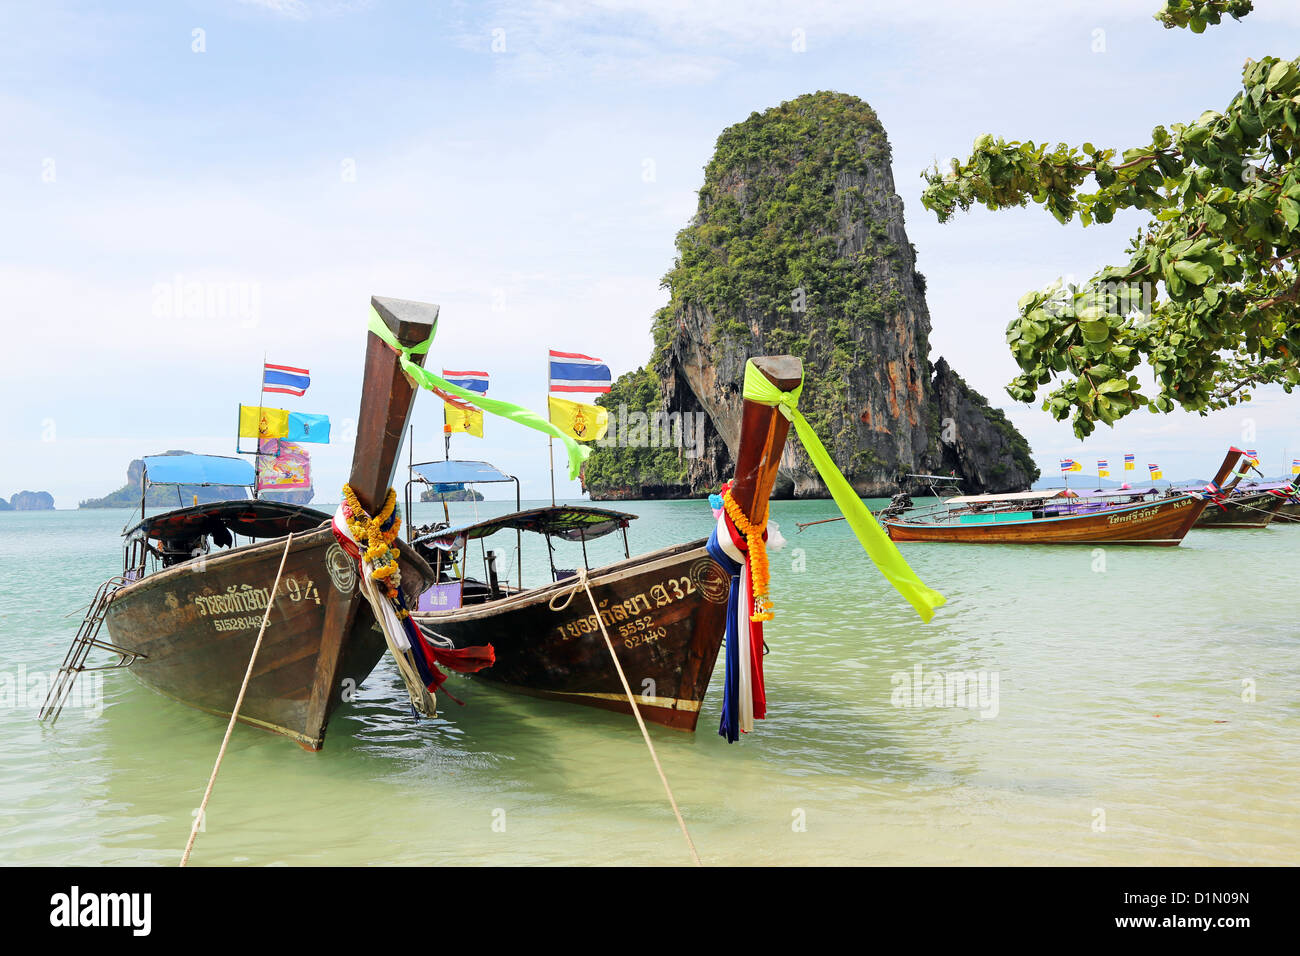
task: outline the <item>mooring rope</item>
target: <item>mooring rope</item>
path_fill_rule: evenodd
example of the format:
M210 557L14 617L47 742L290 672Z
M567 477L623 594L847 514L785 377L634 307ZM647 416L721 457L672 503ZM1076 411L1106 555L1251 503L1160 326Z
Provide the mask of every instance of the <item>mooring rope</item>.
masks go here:
M1270 512L1268 509L1262 508L1255 505L1248 505L1241 501L1234 501L1231 499L1226 499L1226 503L1230 504L1244 511L1253 511L1261 513L1270 513L1277 517L1277 511Z
M576 582L565 592L559 592L550 599L549 606L552 611L561 611L568 607L579 586L586 590L593 611L627 698L649 751L691 855L694 865L702 867L702 863L674 796L622 667L596 603L588 582L588 570L584 567L578 570ZM562 603L556 603L561 596L565 597Z
M1277 518L1278 511L1271 511L1265 507L1261 507L1257 505L1249 505L1242 501L1232 502L1230 498L1230 502L1237 506L1244 511L1258 511L1261 515L1270 514Z
M259 632L254 645L238 696L236 701L217 757L179 866L186 866L198 832L203 822L207 804L211 794L250 681L254 666L269 619L283 571L294 535L290 533L288 537Z

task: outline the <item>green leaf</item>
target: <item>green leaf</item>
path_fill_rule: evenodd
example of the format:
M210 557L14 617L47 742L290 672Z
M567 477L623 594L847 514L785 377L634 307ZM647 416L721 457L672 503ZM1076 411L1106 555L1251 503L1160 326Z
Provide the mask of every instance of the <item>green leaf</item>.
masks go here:
M1285 196L1280 199L1280 207L1284 219L1289 229L1296 229L1300 222L1300 202Z
M1104 342L1109 335L1110 327L1106 321L1080 321L1079 328L1085 342L1094 344Z
M1183 279L1194 285L1202 285L1213 276L1213 268L1200 262L1184 259L1173 262L1173 268Z

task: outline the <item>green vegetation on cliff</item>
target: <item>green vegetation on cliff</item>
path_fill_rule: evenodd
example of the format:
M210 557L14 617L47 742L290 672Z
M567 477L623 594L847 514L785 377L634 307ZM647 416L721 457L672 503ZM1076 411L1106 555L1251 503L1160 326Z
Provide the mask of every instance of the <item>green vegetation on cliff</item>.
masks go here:
M719 321L720 330L748 334L749 326L736 318L741 309L787 320L785 344L796 350L807 343L793 326L824 312L838 345L849 343L848 316L883 320L892 303L888 291L876 288L870 276L877 259L894 254L883 221L872 220L869 242L850 259L843 259L836 235L844 219L859 215L873 197L857 184L837 189L837 181L846 174L871 180L890 157L888 141L874 110L855 96L821 91L790 101L731 127L720 136L699 194L701 215L677 235L678 260L663 281L672 291L674 305L689 300L706 305Z
M901 473L940 466L960 472L973 489L1006 490L1026 485L1031 464L1022 439L999 412L965 398L963 385L939 377L929 357L930 314L892 178L889 141L875 111L856 96L817 91L756 114L722 131L704 174L696 215L676 236L676 258L662 281L670 301L653 316L654 353L649 367L618 381L629 408L680 413L706 411L713 428L704 454L685 459L659 449L599 449L587 468L587 482L594 495L632 491L680 475L689 494L714 488L727 477L734 452L722 439L738 433L742 404L738 387L747 357L788 353L802 359L807 373L800 405L812 426L858 490L886 491ZM810 462L796 448L783 467L789 493L800 495L825 491ZM965 440L955 443L943 437L946 419L962 419ZM613 409L621 399L613 394L603 402ZM1003 467L990 479L994 462Z
M596 445L585 465L584 481L587 486L603 489L638 488L648 486L676 486L686 482L686 462L675 448L602 446ZM662 392L658 376L648 367L622 375L612 384L611 391L597 399L597 404L610 411L610 435L614 435L619 419L619 406L625 406L626 414L641 412L651 419L662 409Z
M747 340L759 320L763 351L810 359L810 330L817 330L818 379L804 390L804 411L822 434L832 434L845 406L850 375L865 357L856 351L854 327L863 322L884 323L905 301L890 260L900 252L890 238L887 223L902 216L892 192L880 180L880 169L888 169L891 148L875 111L856 96L822 91L784 103L724 130L705 172L697 217L677 235L678 258L662 282L672 293L670 305L656 316L655 341L659 358L674 335L674 318L687 302L705 306L714 318L713 343L716 358L729 340ZM857 230L852 249L845 249L845 236Z

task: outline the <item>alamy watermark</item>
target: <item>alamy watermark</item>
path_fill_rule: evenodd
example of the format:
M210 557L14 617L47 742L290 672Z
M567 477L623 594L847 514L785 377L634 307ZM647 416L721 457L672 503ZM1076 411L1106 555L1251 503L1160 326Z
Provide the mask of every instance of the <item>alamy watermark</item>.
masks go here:
M230 281L226 282L187 280L177 273L171 282L157 282L152 289L152 313L155 318L180 319L237 320L243 328L253 328L259 326L261 309L261 285L257 282Z
M0 710L26 709L37 711L44 703L51 685L58 672L38 671L28 672L26 665L19 665L16 671L0 671ZM83 710L93 717L98 717L104 710L103 673L99 671L85 671L79 675L70 688L64 704L65 710L69 708Z
M655 412L651 414L639 410L629 411L626 404L620 404L616 411L610 408L607 433L595 443L600 447L639 448L678 448L689 458L698 458L703 454L705 424L708 417L702 412Z
M911 671L897 671L892 676L891 704L897 708L953 708L978 709L980 718L995 718L999 712L999 672L980 670L973 671L925 672L921 663L916 663Z

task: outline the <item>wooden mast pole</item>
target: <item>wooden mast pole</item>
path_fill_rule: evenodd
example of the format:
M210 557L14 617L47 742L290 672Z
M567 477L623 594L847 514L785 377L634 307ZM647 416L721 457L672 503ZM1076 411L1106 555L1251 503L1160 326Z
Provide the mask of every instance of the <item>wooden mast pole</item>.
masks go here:
M372 333L367 333L367 347L353 461L348 482L360 505L371 515L381 509L398 467L398 456L418 388L402 371L397 352ZM317 670L308 703L307 734L318 741L312 749L319 749L332 703L342 695L338 680L345 642L353 629L356 616L365 599L358 585L347 595L330 588ZM403 347L413 347L427 340L436 324L439 310L438 305L372 296L371 303L387 327ZM412 361L423 367L425 354L412 354Z
M735 476L732 487L732 497L752 523L761 526L767 522L769 500L776 478L790 423L777 408L746 400L743 407L740 443L737 451ZM783 392L790 392L802 382L802 362L798 357L783 355L754 358L753 362L761 373Z

